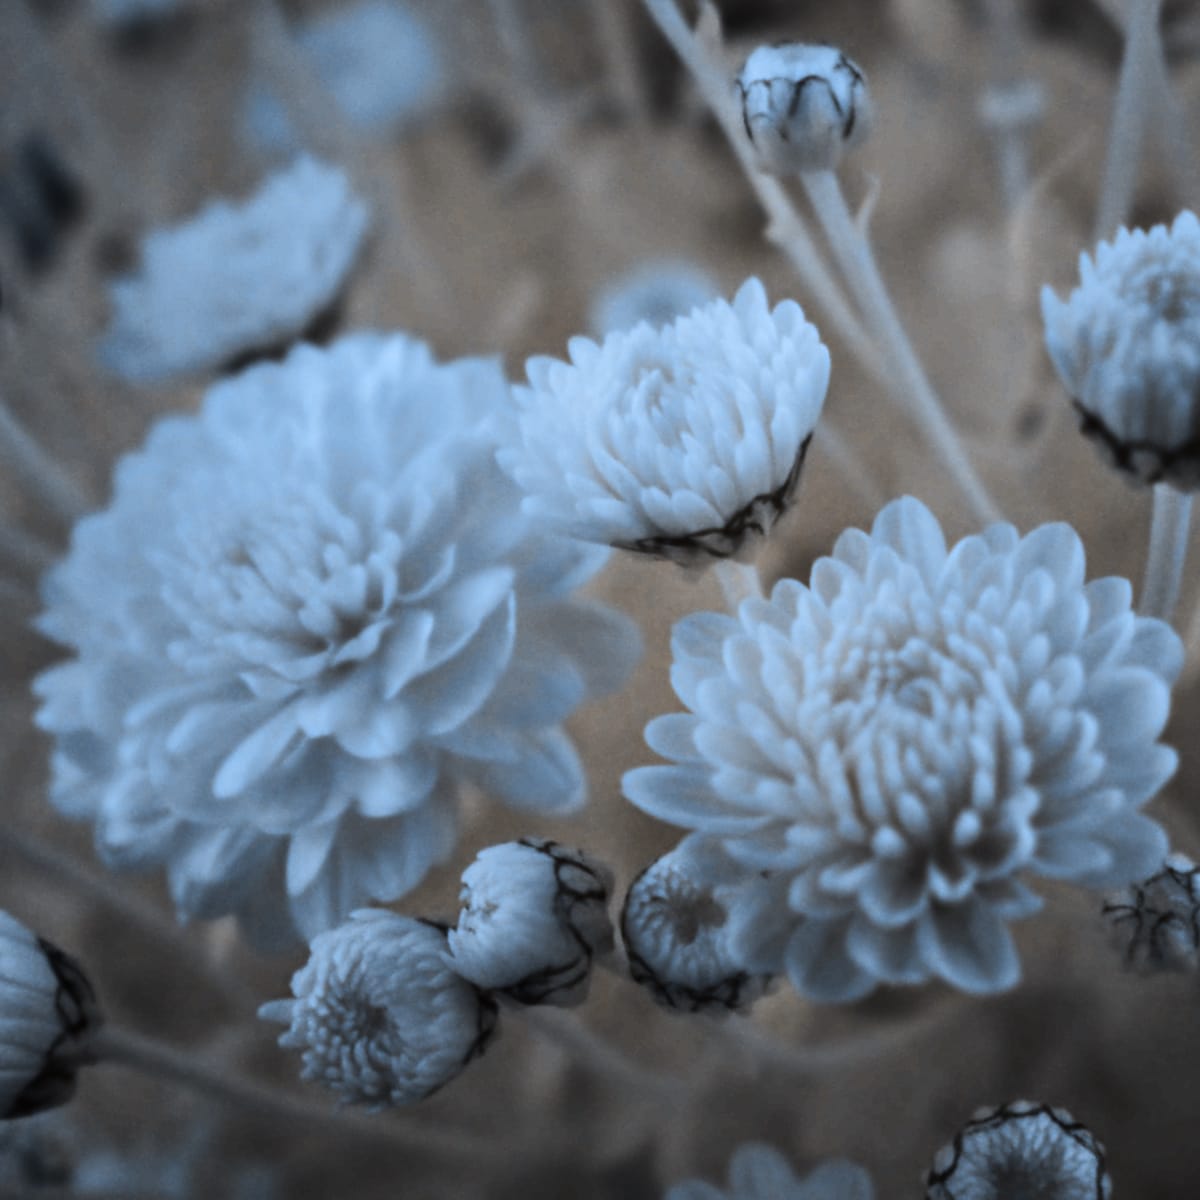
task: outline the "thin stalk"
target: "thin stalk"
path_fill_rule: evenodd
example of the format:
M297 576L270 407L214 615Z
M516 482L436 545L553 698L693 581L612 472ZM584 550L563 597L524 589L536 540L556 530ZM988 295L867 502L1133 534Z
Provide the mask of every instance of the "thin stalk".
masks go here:
M814 438L817 449L832 461L847 485L870 513L874 513L886 503L886 497L849 441L829 423L829 419L825 416L814 429Z
M1140 162L1144 131L1151 101L1154 96L1155 61L1161 54L1158 27L1161 0L1131 0L1125 31L1125 45L1114 105L1105 166L1094 230L1096 241L1111 236L1127 217L1132 204Z
M1192 506L1192 495L1181 492L1167 484L1160 483L1154 487L1149 549L1138 612L1143 615L1170 621L1179 597L1185 559Z
M62 470L25 429L0 397L0 466L18 479L40 505L44 506L63 524L71 527L91 506L83 489Z
M743 563L727 559L718 562L715 567L715 573L722 590L727 605L731 612L736 614L742 601L748 598L762 598L764 594L760 575L754 563Z
M1023 102L1037 86L1032 81L1021 77L1022 49L1021 15L1010 0L987 0L985 7L992 61L991 82L981 97L981 110L985 115L985 124L993 140L1006 211L1013 211L1026 191L1029 181L1029 160L1027 137L1031 114Z
M323 1132L341 1139L355 1139L387 1144L406 1153L439 1155L458 1162L472 1158L480 1166L497 1165L513 1153L514 1147L501 1138L494 1141L424 1122L418 1125L392 1119L355 1116L328 1105L314 1104L287 1093L229 1073L221 1064L184 1052L142 1035L103 1024L88 1047L101 1063L119 1065L179 1086L248 1116L306 1131L306 1136Z
M646 91L639 67L638 49L633 36L629 11L623 0L591 0L590 6L608 73L621 109L638 121L645 120L647 113Z
M896 396L906 404L971 506L975 517L984 523L998 520L1000 512L972 465L903 328L877 266L869 239L850 214L836 176L832 171L806 172L801 177L834 254L868 322L884 346L889 360L894 366L893 385Z

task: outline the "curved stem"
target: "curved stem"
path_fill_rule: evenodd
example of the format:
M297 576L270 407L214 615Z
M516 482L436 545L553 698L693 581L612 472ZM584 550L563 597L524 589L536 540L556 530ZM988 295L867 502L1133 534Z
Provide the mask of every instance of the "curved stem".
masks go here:
M26 487L34 498L68 528L92 506L83 491L33 439L0 397L0 464Z
M1193 496L1178 491L1167 484L1158 484L1154 487L1149 549L1138 612L1143 615L1170 621L1179 596L1185 559Z
M974 469L903 328L877 266L868 238L851 216L836 176L831 171L805 172L801 177L836 258L869 324L882 343L895 370L889 378L896 399L909 409L962 491L978 520L991 523L1002 515Z

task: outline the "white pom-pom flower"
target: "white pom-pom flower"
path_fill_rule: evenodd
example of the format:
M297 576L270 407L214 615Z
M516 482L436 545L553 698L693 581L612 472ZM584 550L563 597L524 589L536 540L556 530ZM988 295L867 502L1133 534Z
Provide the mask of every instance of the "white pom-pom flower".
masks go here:
M873 112L865 77L856 64L835 47L821 44L786 43L759 47L747 59L736 82L741 96L744 127L763 169L781 175L835 169L845 150L863 143L873 125Z
M527 362L529 385L514 388L518 413L511 439L498 455L501 463L527 493L526 510L573 537L689 562L728 557L748 545L751 534L765 534L792 501L809 441L823 405L829 378L829 354L798 305L789 299L771 309L760 281L749 279L731 303L718 300L658 330L644 323L596 342L578 336L569 342L570 362L538 356Z
M347 923L312 940L309 962L292 977L293 1000L272 1001L260 1007L259 1018L288 1024L278 1044L302 1052L302 1077L336 1091L343 1103L365 1104L373 1109L417 1103L447 1083L485 1049L495 1029L496 1005L444 964L446 937L440 927L382 910L358 910Z
M1024 537L1001 523L948 549L936 518L917 500L905 497L884 507L869 533L849 529L812 569L810 586L783 579L768 598L744 600L736 616L704 612L684 618L674 629L672 683L689 712L661 717L647 726L647 743L675 765L638 768L625 777L626 795L653 816L718 837L734 858L769 875L733 916L737 949L751 969L787 969L795 988L817 999L843 1001L863 995L877 983L914 984L935 976L969 992L991 992L1015 985L1020 965L1005 921L1037 911L1040 901L1017 877L1024 872L1105 888L1146 876L1162 860L1167 844L1161 828L1140 811L1176 769L1176 753L1159 742L1182 657L1181 642L1166 623L1132 613L1128 582L1111 576L1086 583L1083 544L1068 524L1044 525Z
M598 337L631 329L643 322L657 328L718 298L719 290L714 279L703 269L685 260L664 259L644 262L625 274L610 281L598 292L591 306L589 324Z
M632 979L647 988L658 1003L683 1012L738 1010L747 1008L765 992L771 976L748 972L739 960L729 939L729 910L745 886L746 870L730 859L717 842L695 834L640 873L629 888L621 916L621 929Z
M583 768L560 722L585 698L620 686L638 655L637 631L625 617L570 593L602 563L604 554L546 533L521 514L519 493L496 466L489 415L505 402L507 385L496 362L470 359L439 366L424 344L403 336L355 335L322 350L301 345L281 364L262 364L210 390L200 414L160 421L144 447L119 463L111 507L77 525L68 557L47 577L41 629L77 656L39 677L40 726L56 735L52 799L68 814L93 820L102 857L117 868L166 864L176 905L183 916L237 915L264 946L328 929L368 899L394 899L410 889L455 846L457 797L467 784L524 811L569 811L584 803Z
M1044 1198L1048 1200L1108 1200L1112 1192L1103 1145L1066 1111L1043 1104L1020 1101L993 1109L981 1109L938 1154L926 1179L926 1200L1014 1200L1018 1197Z
M1093 261L1086 253L1080 256L1080 284L1063 303L1048 286L1042 290L1041 301L1047 350L1081 419L1083 432L1093 440L1111 463L1141 483L1166 482L1185 491L1200 488L1200 222L1192 212L1183 211L1169 228L1160 224L1149 231L1121 229L1112 242L1100 242Z
M761 1143L746 1143L736 1149L730 1161L728 1187L725 1191L700 1180L685 1181L669 1189L663 1200L874 1200L874 1189L868 1171L846 1160L831 1160L823 1163L802 1179L797 1176L784 1156L772 1147Z
M248 352L273 348L296 337L332 306L347 280L368 227L368 208L354 193L345 172L304 155L289 168L270 177L253 196L239 204L216 200L183 224L151 232L142 244L140 271L112 283L113 321L98 350L105 365L128 380L148 383L218 367Z
M1200 968L1200 868L1184 855L1172 854L1154 875L1129 886L1123 893L1111 897L1103 906L1102 915L1109 925L1112 943L1121 951L1126 966L1147 973L1162 971L1195 971Z
M0 1120L22 1117L64 1104L73 1095L78 1067L94 1060L89 1044L102 1021L93 990L79 965L61 950L32 933L8 913L0 911Z
M588 855L546 839L528 838L485 848L463 874L462 908L456 927L448 931L448 965L483 990L496 992L524 1004L575 1005L587 996L593 955L610 952L614 937L607 907L612 881L611 872Z

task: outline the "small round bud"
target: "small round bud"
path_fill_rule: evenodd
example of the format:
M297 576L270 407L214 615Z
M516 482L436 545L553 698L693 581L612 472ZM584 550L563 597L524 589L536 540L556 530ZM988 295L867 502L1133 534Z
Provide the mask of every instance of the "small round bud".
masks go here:
M1064 1110L1020 1100L994 1109L981 1109L936 1156L932 1170L926 1176L926 1200L1013 1200L1017 1197L1045 1198L1049 1200L1108 1200L1112 1192L1103 1146L1092 1133Z
M454 1078L468 1062L483 1052L495 1028L496 1005L444 964L445 933L439 926L380 910L355 911L350 921L313 939L309 962L292 977L293 1000L272 1001L259 1008L259 1018L288 1024L278 1044L303 1051L302 1077L334 1089L345 1103L362 1103L374 1109L411 1104L426 1097Z
M1127 966L1145 973L1160 971L1195 971L1200 965L1200 869L1182 854L1171 854L1156 874L1111 897L1103 905L1102 914L1108 923L1112 942L1121 952Z
M692 836L644 870L631 885L622 911L621 928L632 979L649 989L655 1000L667 1008L687 1012L746 1009L765 992L771 976L750 973L732 952L727 924L728 907L745 881L745 874L721 850L718 843Z
M521 1003L569 1006L582 1002L587 993L593 956L611 951L614 936L607 908L613 878L607 868L581 852L544 839L528 838L485 848L463 874L462 908L456 928L449 930L447 963L481 989L497 992Z
M859 145L869 134L874 116L865 77L859 68L837 48L820 44L789 43L759 47L748 57L736 82L741 95L744 127L763 169L781 175L836 169L844 150Z
M73 1095L77 1068L95 1060L89 1045L102 1020L92 986L77 963L52 944L34 935L12 916L0 910L0 1119L22 1117L63 1104Z

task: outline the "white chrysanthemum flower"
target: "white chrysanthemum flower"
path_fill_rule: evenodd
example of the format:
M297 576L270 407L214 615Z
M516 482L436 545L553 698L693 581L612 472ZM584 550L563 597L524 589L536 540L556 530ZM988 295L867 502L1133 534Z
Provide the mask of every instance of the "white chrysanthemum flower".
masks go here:
M729 939L729 909L745 887L747 873L711 839L693 834L638 875L628 890L621 918L621 928L632 979L649 989L655 1000L669 1008L686 1012L746 1009L765 992L771 976L748 972L740 961Z
M1105 888L1146 876L1167 851L1162 829L1139 811L1173 773L1177 755L1159 742L1182 657L1181 641L1166 623L1133 614L1126 580L1106 577L1084 584L1084 547L1068 524L1044 525L1024 537L1000 523L947 549L938 521L919 501L906 497L883 508L869 534L849 529L812 569L810 587L784 579L767 599L746 599L735 616L704 612L684 618L674 629L672 683L689 712L657 718L646 729L649 746L676 764L637 769L625 777L626 795L653 816L721 838L731 855L770 875L733 916L738 951L751 969L786 969L797 989L815 998L848 1001L882 982L914 985L935 975L968 992L989 992L1013 986L1020 969L1006 920L1033 913L1041 902L1017 877L1023 871Z
M211 389L199 414L160 421L143 448L120 462L111 506L77 525L70 554L47 578L41 629L78 657L39 676L40 726L56 735L52 798L66 813L95 821L100 853L114 867L166 865L176 906L184 917L236 913L262 945L327 930L368 899L394 899L410 889L455 846L457 798L467 783L521 810L568 812L584 802L583 769L560 723L584 698L620 686L638 655L637 631L625 617L569 594L603 562L603 555L547 533L520 514L520 494L496 467L489 415L505 402L507 385L494 360L436 364L426 346L405 336L356 335L323 350L301 345L281 364L262 364Z
M865 76L857 65L835 47L821 44L787 43L759 47L748 57L736 82L741 96L744 127L764 170L780 174L836 169L844 151L865 141L873 123L873 112Z
M485 848L463 874L462 909L456 927L448 931L448 965L483 990L498 992L524 1004L575 1005L586 999L593 956L611 951L614 935L607 908L612 882L611 871L586 854L545 839L527 838Z
M78 964L56 947L35 935L9 914L0 910L0 1119L22 1117L66 1103L74 1092L77 1068L93 1060L89 1042L102 1021L93 989Z
M182 224L149 233L142 245L140 271L112 283L113 323L99 347L102 361L121 376L137 382L154 382L223 365L247 352L269 349L297 337L333 304L345 284L368 227L368 208L354 193L345 172L304 155L289 168L270 177L249 200L235 204L219 199Z
M537 356L526 363L530 386L515 388L519 427L498 458L527 493L526 509L571 536L689 562L737 554L752 533L765 534L788 506L796 489L805 452L823 405L829 377L829 354L798 305L789 299L770 309L761 282L750 278L730 304L719 300L658 330L645 323L598 343L578 336L569 343L570 362Z
M710 1184L696 1180L680 1183L669 1189L663 1200L874 1200L874 1189L867 1170L845 1160L831 1160L823 1163L802 1179L798 1178L785 1157L772 1147L758 1143L746 1143L736 1149L730 1161L728 1189L724 1191Z
M1112 1191L1103 1146L1092 1133L1063 1109L1022 1101L991 1110L981 1109L938 1154L926 1179L926 1200L1014 1200L1019 1197L1031 1200L1108 1200Z
M595 335L602 338L608 334L630 330L642 322L658 328L719 298L719 289L711 274L687 260L664 259L644 262L625 274L610 281L597 294L590 307L589 324Z
M1112 243L1100 242L1093 261L1086 253L1080 256L1080 284L1063 303L1048 286L1041 293L1046 345L1055 367L1080 416L1084 433L1095 441L1110 462L1142 483L1166 482L1186 491L1200 488L1200 222L1192 212L1183 211L1169 228L1160 224L1149 231L1120 229Z
M379 134L393 133L434 109L450 91L450 78L442 46L416 6L391 0L362 0L317 13L297 26L295 37L297 49L348 120L366 131ZM263 150L296 151L301 142L282 104L266 86L255 82L247 94L244 118L248 139Z
M358 910L347 923L312 940L309 962L292 977L293 1000L270 1001L259 1008L260 1018L289 1025L278 1044L302 1052L302 1077L336 1091L342 1102L364 1104L374 1109L415 1103L442 1087L484 1050L495 1028L496 1005L445 964L446 934L437 926L382 910Z
M1113 943L1121 951L1127 966L1145 972L1169 970L1200 970L1200 868L1184 855L1171 854L1158 872L1131 885L1122 894L1111 897L1103 906L1102 913L1109 926Z

